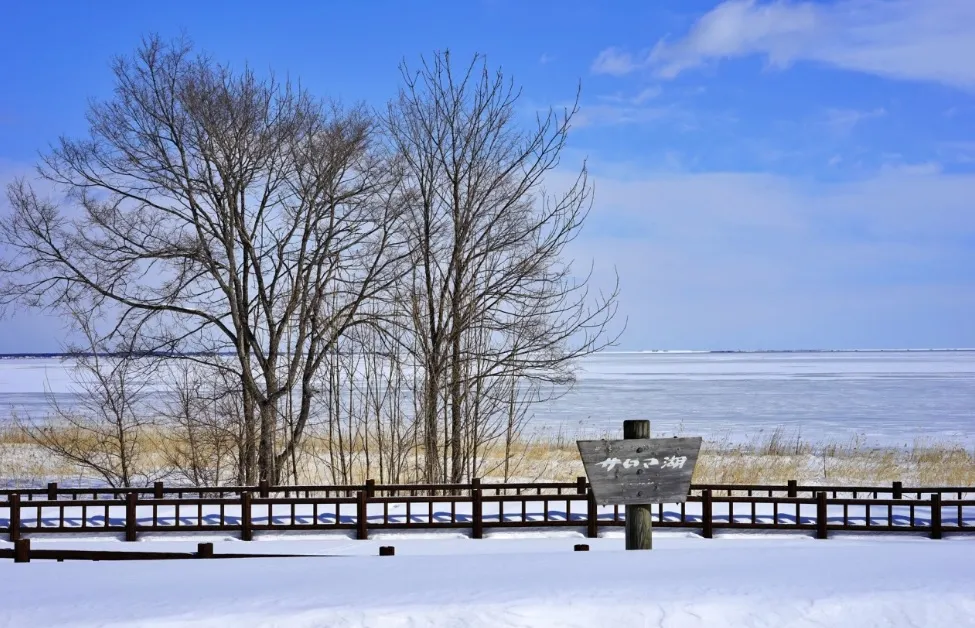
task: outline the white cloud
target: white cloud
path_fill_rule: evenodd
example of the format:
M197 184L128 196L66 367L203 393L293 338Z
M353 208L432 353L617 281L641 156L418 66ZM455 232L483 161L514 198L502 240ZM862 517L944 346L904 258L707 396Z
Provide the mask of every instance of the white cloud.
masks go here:
M681 73L715 61L761 54L772 67L784 67L798 61L809 61L895 79L933 82L975 91L975 4L968 0L839 0L829 3L793 1L759 2L755 0L727 0L700 18L683 38L659 41L649 53L638 55L616 48L602 51L593 66L593 71L619 75L646 67L662 78L673 78Z
M815 233L827 238L835 234L829 230L835 224L857 222L862 238L891 238L975 236L975 213L970 211L971 199L975 197L975 174L945 174L937 164L931 163L886 166L867 178L851 182L824 183L772 174L727 172L697 173L648 173L623 179L614 177L594 163L594 179L598 186L596 215L607 220L623 217L643 223L651 237L666 237L692 233L720 239L742 227L783 240L790 237L805 238Z
M539 64L546 65L556 60L556 56L547 53L543 53L539 59Z
M600 52L592 64L591 71L597 74L607 74L621 76L631 72L639 67L632 55L616 48L609 48Z
M623 347L759 348L764 347L971 344L975 335L975 305L975 283L970 272L975 255L964 243L975 236L975 215L970 210L970 199L975 197L975 175L946 174L933 164L886 167L859 181L826 184L802 178L739 172L709 173L640 172L592 160L595 205L574 251L580 260L596 259L597 281L607 282L612 266L619 271L622 291L621 312L631 319Z

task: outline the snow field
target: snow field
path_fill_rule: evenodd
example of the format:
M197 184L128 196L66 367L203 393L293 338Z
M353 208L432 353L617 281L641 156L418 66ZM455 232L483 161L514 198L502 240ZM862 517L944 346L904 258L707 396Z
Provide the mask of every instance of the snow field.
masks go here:
M594 437L619 433L623 418L650 418L654 434L702 435L711 441L749 442L778 428L811 443L832 442L844 444L860 436L864 445L899 447L918 441L952 441L975 446L970 429L975 392L975 351L890 352L766 353L713 354L709 353L647 353L603 352L578 361L578 385L561 399L537 408L529 426L544 436ZM70 370L73 362L52 358L0 359L0 427L14 414L43 417L49 409L48 394L54 394L62 405L70 406L76 396ZM149 389L164 391L167 381L151 381Z
M372 541L285 539L269 536L245 545L248 551L332 554L315 558L194 561L0 563L0 627L65 626L214 627L218 626L361 627L452 626L489 627L568 626L764 627L975 626L975 543L968 537L936 541L919 538L841 539L822 541L797 536L727 535L708 541L684 533L658 532L652 552L624 552L621 531L587 541L592 552L572 552L579 534L499 532L477 541L441 533L419 537L377 533ZM64 539L37 541L38 547L124 548L133 545L109 541ZM154 546L177 551L194 550L196 537L163 541L161 535L138 543L140 551ZM241 551L242 541L217 541L215 552ZM395 545L396 557L375 556L379 544Z

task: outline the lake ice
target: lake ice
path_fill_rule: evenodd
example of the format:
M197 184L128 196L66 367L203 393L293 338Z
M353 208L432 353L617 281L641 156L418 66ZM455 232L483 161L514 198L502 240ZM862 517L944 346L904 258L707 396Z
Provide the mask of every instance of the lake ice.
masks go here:
M931 440L947 439L975 445L975 351L925 351L913 352L753 353L602 353L580 361L577 385L565 396L536 409L531 425L551 435L561 432L565 437L619 435L623 418L650 418L654 434L667 435L680 432L741 441L764 435L781 426L787 434L809 441L844 441L858 435L868 444L909 445L918 439ZM25 358L0 360L0 421L15 411L43 414L49 392L68 402L72 399L69 364L56 359Z

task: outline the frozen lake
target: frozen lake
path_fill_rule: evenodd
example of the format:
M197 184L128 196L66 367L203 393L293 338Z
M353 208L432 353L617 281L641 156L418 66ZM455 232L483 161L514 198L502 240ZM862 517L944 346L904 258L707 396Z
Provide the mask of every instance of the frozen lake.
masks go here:
M553 434L561 430L565 436L619 434L623 418L650 418L654 433L663 435L678 432L742 440L766 434L780 426L790 435L813 441L843 441L859 434L867 444L904 445L919 440L949 439L975 446L975 351L931 351L923 352L777 353L604 353L581 361L577 386L564 397L536 410L532 425ZM47 390L69 403L72 397L66 364L56 359L0 359L0 421L15 411L44 414Z

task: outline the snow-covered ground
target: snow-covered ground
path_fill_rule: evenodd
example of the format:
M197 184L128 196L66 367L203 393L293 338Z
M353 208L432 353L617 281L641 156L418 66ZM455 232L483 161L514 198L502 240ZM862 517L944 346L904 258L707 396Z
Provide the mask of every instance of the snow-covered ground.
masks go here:
M23 628L47 626L246 627L459 626L482 627L554 626L771 627L975 627L975 539L872 538L840 537L822 541L807 537L739 534L706 540L687 533L656 533L653 552L625 552L621 532L611 532L603 539L583 539L575 533L496 533L481 541L448 534L421 536L377 535L369 541L353 541L343 537L313 540L265 536L254 542L225 541L215 543L215 552L315 553L323 556L310 558L123 562L0 562L0 626ZM149 536L137 544L88 540L35 540L34 547L187 551L195 549L196 538L156 540ZM378 545L395 545L395 557L376 557ZM592 552L572 552L573 543L588 542Z
M975 415L975 351L929 351L919 352L757 353L601 353L580 361L578 383L573 391L555 402L536 408L532 425L553 435L560 432L566 436L619 433L623 418L650 418L654 433L664 435L678 432L738 440L759 437L779 427L807 441L844 441L858 434L867 444L896 445L912 444L916 439L948 439L975 445L975 436L971 429ZM0 359L0 424L14 411L42 416L47 407L46 394L55 394L61 403L70 403L72 398L68 364L57 359Z
M540 626L766 627L975 626L975 535L950 534L943 540L929 540L923 534L865 535L831 532L829 540L816 540L802 532L736 534L717 532L714 540L705 540L694 531L657 531L652 552L624 552L622 529L602 530L600 539L584 539L578 528L529 532L499 531L488 526L484 540L471 540L466 531L396 534L370 531L370 541L353 541L346 532L257 533L252 543L235 540L238 532L140 533L138 543L121 543L110 534L29 535L34 548L192 551L200 541L214 541L216 552L317 554L310 558L121 562L0 562L0 627L66 626L282 626L479 627ZM975 352L772 354L604 354L583 362L578 388L571 394L537 413L535 424L568 434L617 432L623 418L651 418L655 433L722 434L749 437L779 427L800 431L804 440L841 439L856 432L879 444L910 443L917 438L950 438L970 442L975 394ZM63 364L55 360L0 360L0 419L13 408L42 409L46 388L68 401L71 395ZM338 519L353 522L356 508L350 504L337 513L297 511L300 520L325 525ZM871 523L904 522L907 504L871 510ZM567 516L565 505L556 501L532 505L528 517ZM122 520L125 508L89 512L88 525L102 525L104 516ZM180 508L187 525L214 515ZM61 520L60 507L39 513L46 525ZM174 522L174 509L159 507L160 524ZM376 557L379 545L395 545L396 557ZM38 512L27 507L22 513L26 525L36 525ZM80 527L78 509L67 506L64 516ZM267 523L267 510L255 507L254 523ZM727 520L727 504L715 504L714 516ZM948 526L958 513L946 507L941 516ZM572 552L574 543L589 543L591 552ZM142 505L137 516L146 523L153 515ZM449 517L449 506L439 505L434 517ZM806 504L799 516L815 517L815 507ZM865 521L864 508L854 507L848 513ZM924 504L914 514L922 520L931 516ZM698 515L700 504L688 504L687 515ZM227 517L240 516L236 506L227 505ZM841 507L830 506L830 519L841 516ZM962 515L967 524L975 514L968 506ZM788 509L779 516L786 522L796 518ZM485 503L485 516L497 516L493 506ZM744 506L735 518L751 518ZM758 516L768 519L767 508L758 507ZM390 515L406 517L398 505ZM421 508L410 517L430 516ZM373 504L369 519L381 516ZM520 507L505 516L520 518Z

